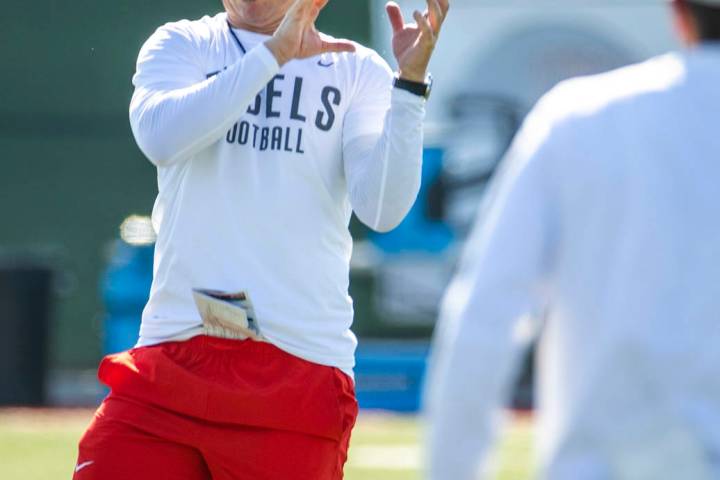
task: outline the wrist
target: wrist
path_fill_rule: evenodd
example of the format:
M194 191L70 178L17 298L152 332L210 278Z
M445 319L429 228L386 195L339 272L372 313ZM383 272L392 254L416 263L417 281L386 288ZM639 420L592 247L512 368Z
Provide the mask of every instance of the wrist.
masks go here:
M281 67L289 61L293 57L287 53L278 40L274 37L266 41L265 45L270 51L273 55L278 63L279 66Z
M425 83L427 80L427 74L425 71L419 72L421 71L416 71L405 69L400 69L398 72L398 78L408 81L416 83Z

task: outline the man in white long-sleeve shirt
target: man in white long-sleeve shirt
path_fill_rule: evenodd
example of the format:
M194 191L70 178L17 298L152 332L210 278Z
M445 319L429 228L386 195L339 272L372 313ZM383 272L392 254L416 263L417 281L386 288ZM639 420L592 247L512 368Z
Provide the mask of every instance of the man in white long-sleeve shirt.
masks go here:
M166 24L154 33L140 51L130 112L131 127L140 148L157 168L159 193L152 213L157 236L152 292L143 314L138 348L103 359L98 376L112 389L81 442L75 479L291 479L321 480L340 479L357 410L351 378L356 340L350 329L353 311L347 288L352 242L348 229L351 210L372 229L385 232L399 224L414 202L420 185L424 107L430 86L425 73L448 6L448 0L427 0L427 11L414 13L415 23L406 25L398 5L390 2L387 9L394 31L393 48L400 69L396 77L375 51L318 33L313 24L327 0L224 0L225 12L212 17ZM213 337L193 302L193 288L247 293L251 299L260 341Z
M469 241L460 268L444 299L428 387L429 444L429 477L433 480L471 480L485 474L499 410L507 402L528 332L541 330L538 359L539 465L541 478L552 480L705 480L720 478L720 182L720 6L720 0L676 1L672 7L688 49L605 74L563 82L543 98L527 119L504 162Z

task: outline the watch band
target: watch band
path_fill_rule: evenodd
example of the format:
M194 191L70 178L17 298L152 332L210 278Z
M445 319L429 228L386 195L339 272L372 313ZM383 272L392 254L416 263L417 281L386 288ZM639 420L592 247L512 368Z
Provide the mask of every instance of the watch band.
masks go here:
M427 99L430 95L432 87L432 78L428 76L428 82L416 82L403 79L396 75L393 82L393 86L396 88L407 91L415 95L423 97Z

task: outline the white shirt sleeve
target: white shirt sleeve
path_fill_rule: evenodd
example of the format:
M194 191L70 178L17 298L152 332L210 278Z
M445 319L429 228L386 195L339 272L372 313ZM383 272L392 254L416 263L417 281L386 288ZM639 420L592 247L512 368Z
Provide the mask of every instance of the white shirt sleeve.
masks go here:
M411 93L392 88L392 73L386 63L374 55L365 61L364 69L360 74L360 83L354 99L345 117L343 154L345 174L352 208L359 219L370 228L382 232L390 231L402 221L415 202L421 183L423 144L423 123L425 112L425 99Z
M488 454L495 434L497 417L510 394L527 338L519 338L521 320L531 318L543 308L545 280L552 253L552 198L547 183L548 172L545 163L549 155L545 142L548 131L547 120L535 117L527 121L503 163L484 206L479 212L479 221L469 239L457 274L445 295L435 339L426 392L426 410L429 422L427 445L429 458L429 479L434 480L474 480L488 468Z
M145 155L156 165L169 165L188 158L218 140L245 111L255 96L272 78L279 70L279 65L270 51L263 45L259 45L233 65L208 79L203 68L202 56L192 38L177 27L167 26L159 28L142 47L138 60L136 73L133 79L135 90L130 107L130 118L132 130L139 146Z

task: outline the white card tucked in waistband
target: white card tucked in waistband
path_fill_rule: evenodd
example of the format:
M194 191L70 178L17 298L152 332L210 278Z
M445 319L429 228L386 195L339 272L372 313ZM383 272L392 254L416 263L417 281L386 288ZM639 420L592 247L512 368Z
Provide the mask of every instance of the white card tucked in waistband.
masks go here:
M193 289L193 298L203 321L203 327L206 334L217 337L243 340L246 339L263 340L256 319L254 310L248 294L244 291L232 293L213 290Z

